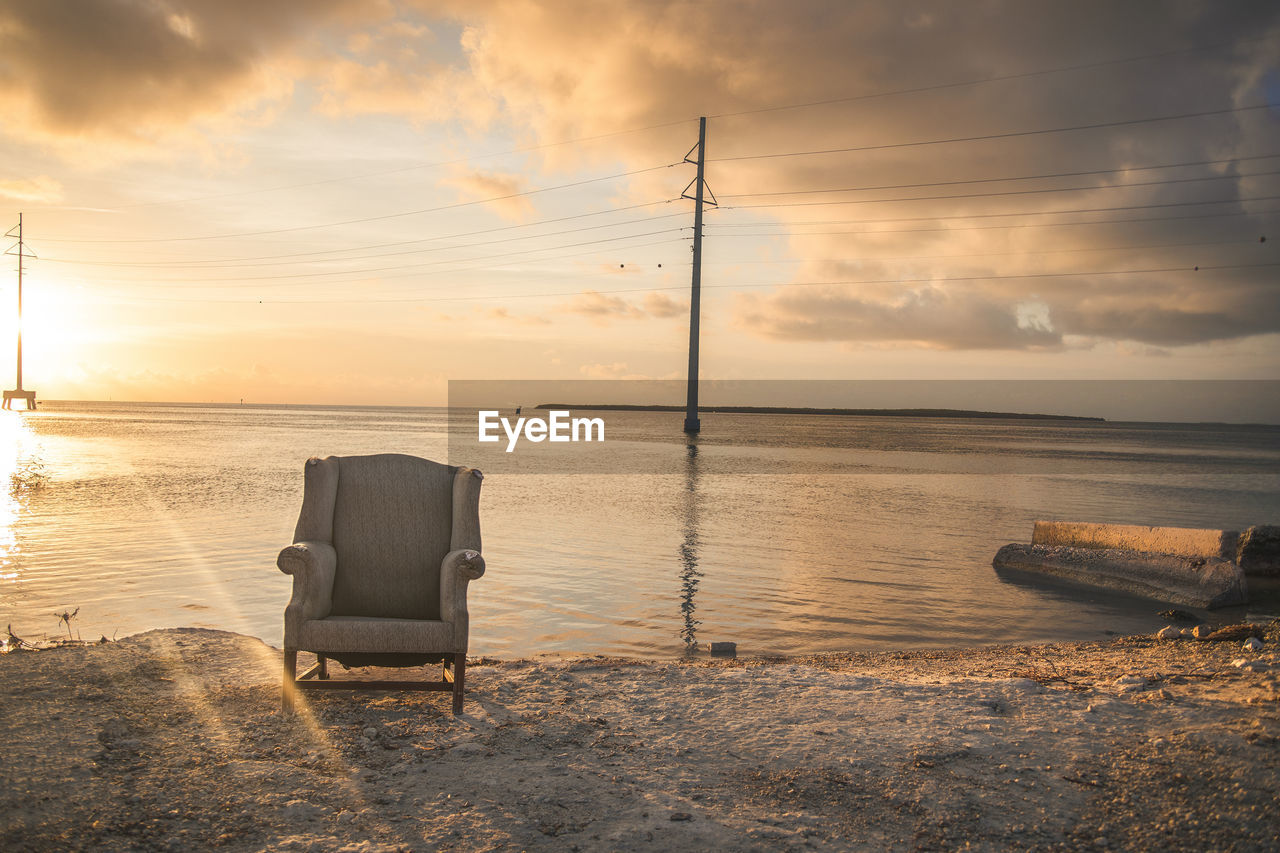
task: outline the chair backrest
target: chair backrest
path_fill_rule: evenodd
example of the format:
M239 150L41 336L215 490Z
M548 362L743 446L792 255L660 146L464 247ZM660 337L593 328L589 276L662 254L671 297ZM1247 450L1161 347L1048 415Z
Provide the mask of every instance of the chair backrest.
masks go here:
M332 542L337 554L337 571L333 588L332 613L338 615L424 619L440 619L440 568L454 538L454 490L458 468L399 453L365 456L335 457L320 462L337 462L336 493L332 498Z

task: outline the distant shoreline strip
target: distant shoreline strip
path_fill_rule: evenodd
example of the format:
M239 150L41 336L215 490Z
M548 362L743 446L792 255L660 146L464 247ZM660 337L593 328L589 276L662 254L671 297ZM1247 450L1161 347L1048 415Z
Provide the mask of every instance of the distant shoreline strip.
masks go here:
M896 409L870 409L740 406L700 406L699 413L751 414L778 414L934 418L1003 419L1085 422L1101 423L1105 418L1053 414L997 412L970 410L920 408ZM535 408L541 410L555 409L560 410L674 412L685 412L685 406L669 405L540 403Z

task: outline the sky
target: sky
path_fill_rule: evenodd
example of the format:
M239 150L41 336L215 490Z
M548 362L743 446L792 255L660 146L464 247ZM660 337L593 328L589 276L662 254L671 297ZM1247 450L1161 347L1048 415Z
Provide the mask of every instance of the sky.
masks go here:
M24 385L51 399L434 405L446 402L448 380L682 378L686 373L694 202L680 197L694 180L699 116L707 116L706 186L717 202L704 215L701 376L712 379L1274 379L1280 372L1280 6L1272 2L875 3L750 0L540 0L278 0L0 0L0 225L24 224L24 263ZM0 380L9 388L15 365L17 257L8 256L0 283Z

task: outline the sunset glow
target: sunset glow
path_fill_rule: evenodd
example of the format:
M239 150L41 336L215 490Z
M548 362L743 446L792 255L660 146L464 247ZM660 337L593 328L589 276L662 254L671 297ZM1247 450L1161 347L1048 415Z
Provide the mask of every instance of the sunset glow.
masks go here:
M1273 4L1172 5L1157 19L1116 5L985 8L807 3L217 2L0 4L1 207L6 228L23 211L27 234L25 382L44 398L442 404L448 379L681 377L685 368L692 208L678 197L694 174L681 160L708 115L708 183L721 204L706 216L701 366L705 376L731 378L1271 378L1280 366L1280 319L1274 234L1280 168L1276 10ZM11 256L0 289L0 378L12 375L16 275Z

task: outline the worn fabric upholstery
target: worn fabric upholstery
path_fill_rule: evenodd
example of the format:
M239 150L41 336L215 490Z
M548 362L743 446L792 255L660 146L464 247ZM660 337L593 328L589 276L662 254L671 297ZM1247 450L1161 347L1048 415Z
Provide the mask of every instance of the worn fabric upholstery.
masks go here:
M477 469L460 467L454 480L452 492L452 504L454 521L449 550L469 549L478 552L482 552L479 522L479 495L483 476Z
M333 513L333 544L338 556L338 570L334 583L332 612L336 615L378 616L411 619L440 619L438 572L441 561L450 548L453 531L453 494L457 468L407 456L385 455L340 458L336 497Z
M285 649L342 653L466 653L469 627L466 597L468 583L484 574L484 559L480 556L479 497L482 474L474 469L450 466L398 453L369 456L313 458L306 463L303 505L295 531L295 543L279 553L278 567L293 578L293 595L285 611Z
M350 616L332 616L324 619L310 620L303 625L300 636L301 648L331 652L406 653L429 651L453 651L453 626L449 623L436 620L420 620Z
M337 495L337 485L339 473L339 459L335 457L317 458L313 457L304 465L304 500L295 529L294 542L315 541L332 545L334 507Z
M282 551L277 561L280 570L294 576L294 589L292 598L285 611L285 637L287 646L291 638L297 638L303 624L308 620L321 619L328 615L332 608L332 588L337 566L336 550L326 542L297 542Z

